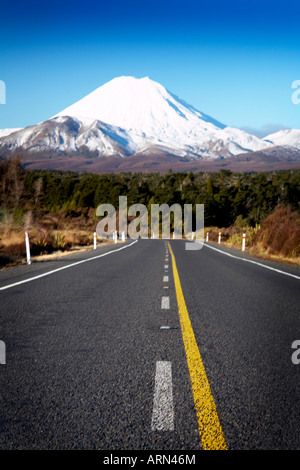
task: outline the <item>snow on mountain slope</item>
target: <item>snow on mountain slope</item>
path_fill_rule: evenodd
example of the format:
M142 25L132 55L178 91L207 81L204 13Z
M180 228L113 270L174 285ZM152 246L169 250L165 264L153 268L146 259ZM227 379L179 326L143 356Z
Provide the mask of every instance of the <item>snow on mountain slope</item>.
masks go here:
M296 129L285 129L287 130L282 130L275 133L269 135L264 138L264 140L270 141L274 143L274 145L279 146L290 146L298 148L300 148L300 130Z
M20 130L20 128L14 128L10 129L0 129L0 138L5 137L14 132L16 132Z
M71 117L58 117L43 122L34 126L30 126L0 139L0 150L3 155L11 154L15 154L19 152L35 154L53 155L64 155L77 154L89 157L110 156L116 156L123 157L135 153L138 148L123 130L99 121L91 120L88 122L82 123L76 119Z

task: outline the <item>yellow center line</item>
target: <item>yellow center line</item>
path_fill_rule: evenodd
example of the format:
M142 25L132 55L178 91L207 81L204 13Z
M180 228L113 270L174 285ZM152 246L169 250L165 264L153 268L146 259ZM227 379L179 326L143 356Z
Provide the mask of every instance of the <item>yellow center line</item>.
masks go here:
M174 255L169 242L168 243L169 249L171 254L175 287L182 334L190 376L197 418L202 447L205 450L227 450L227 448L225 440L208 380L189 317L181 285Z

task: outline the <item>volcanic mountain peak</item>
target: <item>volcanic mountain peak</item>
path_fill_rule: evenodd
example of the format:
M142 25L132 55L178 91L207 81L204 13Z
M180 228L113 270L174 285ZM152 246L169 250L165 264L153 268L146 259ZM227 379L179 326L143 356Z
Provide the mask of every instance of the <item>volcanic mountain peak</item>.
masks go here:
M139 79L132 77L123 76L114 79L100 87L74 104L57 114L57 116L69 115L81 119L96 119L121 128L134 130L149 134L166 126L171 127L178 126L186 129L189 127L208 123L212 129L216 127L225 127L213 119L201 113L191 106L188 105L166 90L163 86L147 77Z
M94 119L125 130L130 133L133 139L143 137L149 140L152 145L165 145L171 148L185 150L194 154L196 148L196 153L201 157L214 156L210 151L209 147L214 146L217 141L225 139L229 146L223 147L223 157L238 153L242 150L250 151L265 148L272 144L239 130L228 127L209 116L203 113L168 91L160 84L146 77L140 79L123 76L114 79L100 87L74 104L60 112L56 116L70 116L83 122ZM205 145L204 151L199 153L199 149Z

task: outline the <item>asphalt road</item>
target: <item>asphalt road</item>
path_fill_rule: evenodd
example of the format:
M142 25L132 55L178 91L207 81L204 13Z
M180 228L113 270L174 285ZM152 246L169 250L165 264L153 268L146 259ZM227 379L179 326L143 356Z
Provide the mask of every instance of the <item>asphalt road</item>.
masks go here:
M300 268L257 260L239 252L211 244L199 250L187 251L183 240L140 240L134 243L111 245L57 260L8 269L0 273L1 339L6 345L5 364L0 364L1 388L1 412L0 449L37 450L81 449L88 450L200 450L204 447L194 390L191 385L194 365L188 365L184 335L193 332L202 361L227 450L300 449L300 366L292 362L292 343L300 338L299 306L300 302ZM174 260L176 265L191 327L187 333L183 333L177 301L178 290L174 281ZM261 264L255 264L240 258L256 261Z

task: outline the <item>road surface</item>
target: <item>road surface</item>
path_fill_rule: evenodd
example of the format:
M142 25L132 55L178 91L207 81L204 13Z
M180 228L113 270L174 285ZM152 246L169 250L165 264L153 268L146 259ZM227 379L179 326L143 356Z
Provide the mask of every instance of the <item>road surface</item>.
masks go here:
M171 450L194 451L205 449L243 450L300 449L300 365L292 362L293 342L300 339L300 268L255 259L246 254L214 244L205 244L201 250L187 251L183 240L128 240L125 244L111 245L57 260L7 269L0 272L1 339L5 345L5 364L0 364L1 388L1 414L0 449L37 450Z

